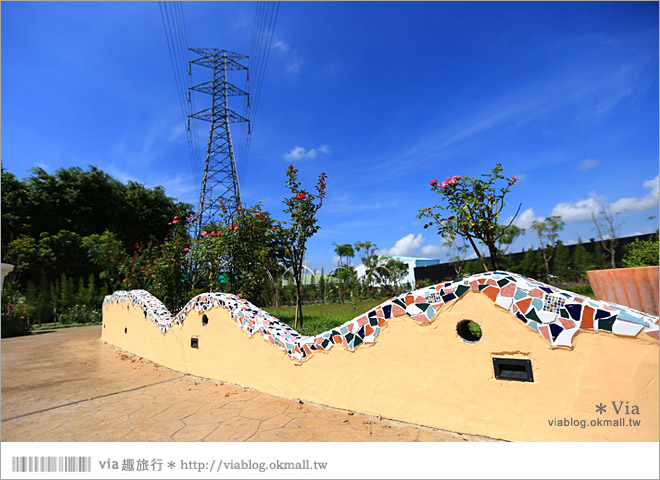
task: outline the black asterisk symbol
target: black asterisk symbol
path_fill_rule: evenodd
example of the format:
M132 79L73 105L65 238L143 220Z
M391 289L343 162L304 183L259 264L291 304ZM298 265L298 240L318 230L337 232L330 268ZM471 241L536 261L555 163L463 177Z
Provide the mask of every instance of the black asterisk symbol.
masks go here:
M174 461L170 461L167 466L171 469L175 468L176 464Z
M600 414L606 412L606 405L602 403L598 403L600 404L596 405L596 412Z

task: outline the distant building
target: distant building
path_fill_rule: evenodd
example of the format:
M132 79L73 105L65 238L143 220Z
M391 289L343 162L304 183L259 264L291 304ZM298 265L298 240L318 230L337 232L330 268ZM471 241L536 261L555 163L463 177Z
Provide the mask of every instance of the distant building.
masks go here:
M404 263L408 266L408 275L402 280L402 284L409 283L414 289L416 284L415 268L440 264L440 259L436 259L421 257L399 256L384 256L385 261L390 258L398 260ZM355 268L358 278L363 278L366 274L366 268L362 263ZM380 285L377 282L376 285Z

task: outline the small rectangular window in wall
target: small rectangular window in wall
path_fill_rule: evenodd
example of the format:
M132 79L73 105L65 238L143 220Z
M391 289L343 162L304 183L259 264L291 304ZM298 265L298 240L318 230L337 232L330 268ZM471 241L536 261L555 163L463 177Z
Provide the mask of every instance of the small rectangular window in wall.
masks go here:
M533 377L531 361L527 359L501 358L493 357L493 365L495 374L495 378L499 379L520 381L533 382Z
M197 337L191 337L191 348L199 348L199 344L198 339Z

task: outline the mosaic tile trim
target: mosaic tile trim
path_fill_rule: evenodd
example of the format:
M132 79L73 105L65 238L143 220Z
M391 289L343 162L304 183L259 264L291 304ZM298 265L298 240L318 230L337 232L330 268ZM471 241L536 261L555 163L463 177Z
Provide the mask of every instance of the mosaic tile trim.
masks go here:
M293 360L301 362L317 350L329 350L336 343L353 350L363 343L373 343L384 325L393 317L406 315L422 323L430 323L439 307L471 291L483 293L499 306L508 310L519 320L544 337L551 346L571 346L573 337L579 329L594 329L634 337L642 331L658 340L659 318L627 307L596 300L566 291L514 273L496 271L478 274L462 279L426 287L394 297L368 312L333 329L311 337L303 336L268 313L245 300L230 294L218 293L205 293L194 298L174 317L155 296L143 290L119 291L105 297L103 305L130 302L132 306L141 308L164 334L174 325L181 327L187 314L193 310L200 314L212 308L223 308L251 338L256 332L269 342L278 346Z

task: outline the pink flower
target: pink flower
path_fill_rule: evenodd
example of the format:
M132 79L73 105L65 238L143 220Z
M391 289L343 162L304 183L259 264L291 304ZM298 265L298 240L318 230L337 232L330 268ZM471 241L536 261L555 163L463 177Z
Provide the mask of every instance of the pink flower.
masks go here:
M515 183L516 182L519 180L513 176L511 178L511 181Z
M123 278L122 283L125 283L126 281L126 279L124 279Z
M435 179L430 182L430 186L434 186L437 185L438 181L439 180Z
M197 217L193 217L192 220L194 222L198 220L198 218Z
M237 207L237 210L241 210L242 208L239 204Z
M234 231L236 231L240 229L238 228L240 227L236 226L234 227Z
M258 213L253 214L256 216L254 217L258 217L261 215Z
M306 194L303 193L299 193L296 198L299 200L302 200L306 198Z
M178 216L174 216L174 220L178 220Z
M184 248L185 253L186 252L189 251L189 248Z
M439 187L442 189L446 188L449 185L445 182L443 182L439 184Z
M178 221L177 219L173 220L172 224L173 223L174 224L178 223Z
M215 235L215 231L213 231L209 234L212 236Z
M203 231L201 235L203 237L204 237L209 234L208 233L207 231Z
M275 230L276 230L276 227L274 226L270 229Z
M172 225L172 222L168 222L168 225Z

